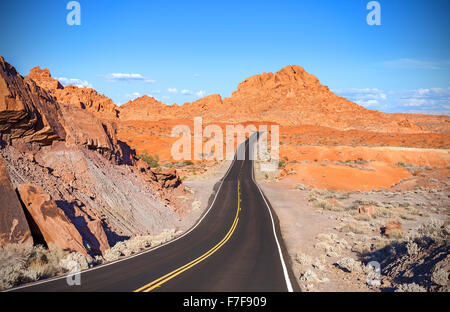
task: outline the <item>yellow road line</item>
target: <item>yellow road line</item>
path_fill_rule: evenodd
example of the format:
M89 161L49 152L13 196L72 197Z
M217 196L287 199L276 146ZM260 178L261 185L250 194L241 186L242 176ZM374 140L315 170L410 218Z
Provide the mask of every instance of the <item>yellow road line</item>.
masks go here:
M136 290L133 292L142 292L140 291L148 292L160 286L169 280L173 278L201 262L213 254L225 244L233 234L239 220L238 216L241 209L240 206L240 181L238 181L238 205L235 218L233 223L230 229L224 238L210 250L201 256L190 262L177 269L176 269L169 273L148 284L147 284Z

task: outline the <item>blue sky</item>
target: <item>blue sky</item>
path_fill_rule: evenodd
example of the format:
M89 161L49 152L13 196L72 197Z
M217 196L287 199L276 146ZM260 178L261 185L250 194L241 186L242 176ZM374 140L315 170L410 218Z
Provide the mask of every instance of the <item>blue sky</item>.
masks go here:
M63 82L90 86L110 97L119 105L138 95L149 94L168 104L189 102L214 92L228 97L246 77L264 72L274 72L289 64L296 64L302 66L335 92L369 108L389 112L409 111L450 112L450 18L450 2L446 0L380 0L382 26L369 26L366 22L368 0L224 1L153 1L81 0L81 26L69 26L66 22L68 0L34 1L2 1L0 13L0 53L25 76L33 66L46 67Z

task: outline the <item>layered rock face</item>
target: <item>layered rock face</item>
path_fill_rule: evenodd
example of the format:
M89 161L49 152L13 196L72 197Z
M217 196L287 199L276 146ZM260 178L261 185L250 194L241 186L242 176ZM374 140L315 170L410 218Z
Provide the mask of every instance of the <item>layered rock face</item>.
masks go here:
M40 69L40 67L36 67L31 69L28 77L35 81L39 86L45 89L60 102L74 105L80 108L96 113L101 113L106 117L116 117L116 106L113 101L109 98L91 88L81 88L71 85L65 87L61 85L57 79L52 78L49 69Z
M109 113L108 99L93 100L90 105L80 105L75 101L62 102L61 93L72 90L85 104L86 89L64 87L51 77L48 70L33 69L30 75L33 79L20 76L15 69L0 58L0 157L5 160L2 168L1 164L0 197L7 206L0 208L0 244L28 242L38 244L54 244L64 249L92 255L102 254L117 242L136 235L156 234L166 229L182 226L180 218L191 206L189 200L181 201L178 197L187 199L190 195L185 192L176 171L141 171L134 166L136 161L135 152L123 142L117 139L117 118ZM18 188L21 202L13 189Z
M59 105L46 91L42 89L30 79L21 77L13 67L0 56L0 130L1 138L5 141L9 141L20 138L24 139L27 142L35 142L46 145L50 144L56 140L61 140L65 139L65 131L60 121Z
M321 84L315 76L306 72L301 66L287 66L276 73L265 73L248 78L239 84L237 90L233 92L231 97L222 99L219 95L212 95L181 106L174 105L168 106L146 96L130 101L119 108L119 117L123 120L142 120L181 119L192 118L196 116L202 116L205 122L222 122L239 123L250 121L275 122L283 126L305 125L323 126L343 130L355 129L382 132L412 133L449 131L450 117L424 116L401 114L388 114L366 109L342 97L337 96L325 86Z
M20 202L15 191L9 176L9 173L4 160L0 154L0 231L0 245L3 245L11 243L20 243L33 245L33 241L29 227Z

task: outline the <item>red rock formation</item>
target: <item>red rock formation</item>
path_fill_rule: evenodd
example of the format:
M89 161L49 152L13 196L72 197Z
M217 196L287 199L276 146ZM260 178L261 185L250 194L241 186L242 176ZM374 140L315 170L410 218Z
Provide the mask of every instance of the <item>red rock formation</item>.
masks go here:
M22 208L9 176L9 173L4 160L0 154L0 231L0 247L10 243L20 243L32 245L33 241L29 227Z
M275 122L285 126L302 125L323 126L343 130L355 129L382 132L417 133L428 132L449 132L450 117L422 116L403 114L388 114L366 109L331 92L327 86L322 85L315 76L306 72L301 66L287 66L276 73L265 73L248 78L239 84L237 90L233 92L231 97L222 99L219 95L212 95L181 106L174 105L168 106L161 103L152 98L145 96L129 102L119 108L120 120L143 120L152 121L164 119L191 119L196 116L202 116L205 122L223 122L240 123L248 121L254 121Z
M58 80L51 77L50 71L46 68L41 70L39 66L32 69L31 69L29 74L28 77L35 81L38 85L48 91L52 92L57 89L64 89L64 88Z
M88 110L95 113L102 113L106 117L114 118L116 115L116 106L111 99L99 93L93 89L84 87L80 88L76 86L70 85L63 87L57 79L52 78L48 69L41 70L40 67L36 67L31 69L28 77L35 81L38 85L47 90L50 94L56 98L58 102L72 104L80 108Z
M59 106L57 102L42 89L31 80L26 78L22 78L13 67L0 56L0 135L3 140L10 141L18 138L22 138L29 142L35 142L47 145L56 140L61 140L65 138L65 132L59 120Z
M148 233L161 230L162 226L169 226L177 218L169 208L188 207L190 203L175 204L184 193L184 189L179 187L181 180L175 171L153 171L149 168L145 178L136 175L132 168L120 164L133 165L136 160L134 151L125 143L117 139L117 118L110 116L103 108L93 109L95 100L87 106L58 102L57 97L64 92L88 98L97 95L86 89L63 87L51 76L48 70L33 69L30 75L39 82L42 88L32 79L21 77L14 68L0 58L0 139L0 155L4 155L6 163L15 169L13 178L15 185L27 181L33 184L20 184L18 191L25 206L25 213L20 204L14 208L14 197L20 203L10 181L0 179L0 186L5 185L0 191L1 197L9 197L3 201L9 206L0 210L0 242L26 242L23 226L28 227L29 239L36 238L35 243L53 243L62 248L92 255L102 253L119 240L131 235ZM14 215L14 210L22 211L25 221ZM44 191L54 195L54 201Z
M390 221L389 223L380 229L381 230L381 234L387 235L391 234L393 230L403 231L403 229L400 223L396 221Z
M103 122L90 112L71 105L61 104L62 118L62 122L67 134L66 139L66 143L70 145L84 145L91 149L96 149L100 151L105 151L111 153L114 151L117 142L113 125Z
M84 255L88 255L83 245L83 239L78 231L61 209L57 207L56 203L52 200L50 196L44 192L42 188L31 184L22 184L17 187L20 198L25 207L38 227L47 244L52 243L65 250L76 251Z
M369 205L361 207L357 211L361 214L366 214L371 215L375 214L375 207L372 205Z

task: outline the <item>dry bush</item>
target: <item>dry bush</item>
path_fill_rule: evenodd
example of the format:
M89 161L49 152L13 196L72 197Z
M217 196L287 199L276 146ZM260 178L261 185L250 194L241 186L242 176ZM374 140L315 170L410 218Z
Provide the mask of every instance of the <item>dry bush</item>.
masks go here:
M393 229L389 231L388 237L394 239L400 239L404 237L406 235L404 231L399 229Z
M358 221L370 221L372 218L372 216L368 214L361 214L357 212L354 214L352 215L354 215L354 219Z
M377 201L372 199L367 199L368 198L364 199L359 199L354 201L355 207L355 208L359 208L359 206L364 206L373 205L379 207L383 206L382 205L381 203Z
M348 257L344 257L336 262L336 265L343 270L349 272L356 272L358 273L363 271L363 266L361 262Z
M395 240L384 246L380 241L379 245L373 247L373 251L361 256L366 261L370 261L375 260L381 263L382 270L382 274L389 277L394 287L398 287L396 291L405 291L409 292L422 291L450 291L448 275L450 274L450 251L449 236L450 228L441 220L432 219L429 223L423 225L414 233L407 235L403 232ZM396 236L393 230L389 235Z
M426 289L423 287L414 283L409 283L411 284L400 284L395 291L396 292L426 292Z
M351 232L352 233L358 234L362 234L366 233L367 230L361 226L355 223L348 223L340 228L339 231L345 233Z
M389 218L393 216L393 212L388 209L381 207L376 207L375 210L375 212L373 216L376 218Z
M92 262L90 257L87 258L78 253L65 251L54 245L50 244L48 249L40 245L32 247L14 244L10 244L0 249L0 289L6 289L26 283L59 275L68 272L66 265L70 261L74 261L78 263L82 269L89 267Z
M103 257L106 261L110 262L118 260L120 257L124 256L126 257L140 252L150 247L154 247L166 242L172 239L181 234L181 231L177 232L173 229L169 230L165 230L159 234L155 235L148 235L136 236L128 240L116 243L113 247L105 251Z
M334 211L342 211L344 210L340 204L336 199L334 203L333 203L327 200L319 199L315 199L312 201L315 208L320 208L325 210Z

